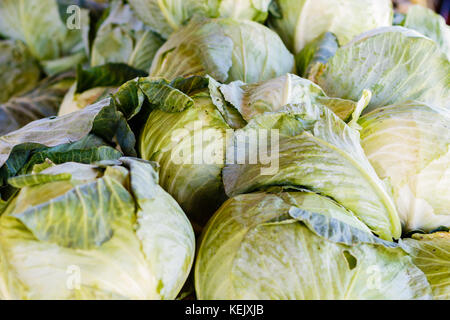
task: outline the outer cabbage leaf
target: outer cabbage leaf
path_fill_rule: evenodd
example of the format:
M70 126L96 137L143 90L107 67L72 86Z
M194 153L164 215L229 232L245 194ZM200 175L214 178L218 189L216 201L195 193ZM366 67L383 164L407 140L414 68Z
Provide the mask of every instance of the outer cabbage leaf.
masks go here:
M108 87L113 86L117 87L123 84L127 81L139 77L143 77L147 75L146 71L139 70L123 63L108 63L104 65L83 69L80 65L77 69L76 93L79 93L95 87Z
M224 118L224 119L231 128L236 129L244 127L246 123L241 114L232 103L228 102L224 97L220 89L221 84L209 76L207 76L209 82L208 86L210 93L212 101ZM238 84L243 83L238 81Z
M65 73L57 76L49 77L43 80L32 90L20 96L13 97L6 102L0 105L0 136L18 129L32 121L39 119L56 115L65 95L73 82L73 73Z
M77 180L73 182L63 182L59 179L51 181L47 179L37 179L35 177L58 176L60 171L54 172L56 167L50 167L36 175L20 176L12 179L16 180L20 178L29 178L28 185L24 185L15 204L6 209L5 214L13 216L25 225L39 241L58 244L56 245L69 248L89 250L99 246L110 239L113 234L114 223L127 223L121 220L131 221L135 207L132 197L120 182L106 175L93 181L85 181L81 186ZM59 166L64 166L64 173L69 173L79 169L86 165L74 163L66 163ZM38 203L31 203L26 199L35 196L39 197ZM39 182L45 186L40 188ZM56 190L50 193L51 189ZM13 183L10 178L9 183ZM55 191L59 194L55 196Z
M30 90L36 86L40 78L40 70L38 65L26 47L21 41L1 40L0 43L0 103L8 101L12 96L20 94Z
M250 83L270 79L294 70L294 59L276 33L262 25L251 21L238 21L231 19L215 19L211 20L195 19L191 23L172 34L168 40L158 51L154 59L150 72L150 76L163 77L170 80L179 76L210 75L216 80L222 82L228 82L239 80Z
M415 30L419 32L432 39L438 43L442 50L447 56L450 60L450 27L446 23L443 17L437 14L430 9L417 5L415 5L410 7L410 8L403 23L404 27Z
M425 274L431 286L434 299L446 300L450 300L450 236L449 232L439 232L431 234L414 234L411 239L405 239L401 240L400 244L403 249L411 255L413 261Z
M61 104L58 115L65 115L80 110L109 96L117 92L119 86L123 84L127 81L142 76L147 76L146 72L134 68L124 63L108 63L103 65L82 69L81 66L77 68L76 82L72 85L70 89L66 94ZM132 103L128 108L133 108L142 104L142 101L136 103ZM132 84L128 83L123 88L127 87L127 92ZM142 94L140 94L140 100L142 100Z
M393 200L366 157L360 143L359 132L346 124L328 109L319 105L306 106L302 105L295 105L296 114L268 113L255 118L244 128L235 132L234 143L228 146L227 155L232 154L236 160L223 169L223 179L227 195L232 196L267 186L282 185L300 186L330 197L354 213L378 235L383 239L399 238L401 234L401 224ZM256 147L251 139L244 143L239 142L244 137L249 136L254 132L258 132L262 129L269 130L270 138L265 154L260 151L257 163L253 164L248 160L243 163L240 159L250 159L248 153ZM262 160L270 158L270 169ZM278 137L270 137L277 132L271 130L278 130Z
M107 145L103 140L96 136L91 134L76 142L67 144L59 145L55 147L38 149L32 155L27 161L25 166L19 171L19 174L35 173L37 168L41 166L41 164L51 164L51 166L55 164L62 164L68 162L75 162L85 164L99 163L100 162L109 160L111 161L116 160L123 156L121 152ZM43 169L39 169L40 172ZM13 178L7 180L9 181Z
M129 2L139 18L153 29L165 37L168 37L172 32L177 30L194 16L197 15L211 18L224 17L228 17L236 19L247 19L262 22L266 19L269 6L271 0L166 0L162 1L158 0L130 0Z
M442 226L450 227L450 117L448 112L435 110L424 104L417 102L409 102L386 107L372 112L360 118L362 146L369 160L380 178L389 181L401 221L406 231L419 230L430 231Z
M78 141L87 135L93 128L95 118L102 110L102 109L110 104L110 99L106 99L98 103L91 106L69 117L65 116L52 119L42 119L31 123L26 126L7 135L0 137L0 165L3 165L8 159L14 147L23 144L33 144L50 147L69 142ZM67 130L72 127L78 129L71 132Z
M250 121L255 116L268 112L283 111L285 106L291 104L303 104L308 108L313 104L322 104L328 107L344 120L349 119L352 113L355 111L357 103L353 101L327 97L321 88L312 82L292 74L287 74L277 78L253 84L245 84L240 81L236 81L229 84L220 85L220 91L225 99L235 107L241 114L246 121Z
M136 234L142 244L142 250L146 259L155 275L158 285L157 290L159 295L165 299L174 299L181 289L189 274L193 263L195 252L195 239L191 224L177 202L158 185L158 174L149 163L141 160L121 158L121 159L130 169L130 182L132 191L138 205L137 218L138 226L136 230Z
M0 218L0 298L8 299L174 299L186 279L193 260L194 250L194 237L192 229L182 211L173 199L158 186L156 173L150 164L136 159L122 158L119 163L101 168L71 163L51 167L40 172L39 175L59 175L60 171L70 173L73 179L64 181L50 181L23 187ZM73 194L77 195L68 206L59 206ZM74 177L81 171L82 182ZM51 211L46 210L51 202Z
M307 44L325 32L331 32L336 35L341 45L345 45L357 35L363 32L380 27L391 25L393 14L391 1L387 0L279 0L275 0L281 12L281 16L272 18L269 22L279 34L287 46L292 52L297 53L301 51Z
M196 292L199 299L295 299L299 300L326 299L410 299L429 298L430 288L425 276L412 262L409 256L399 248L393 248L356 241L349 246L333 239L320 236L306 225L292 218L286 217L291 207L309 212L326 213L339 217L345 216L350 223L357 226L360 222L346 211L329 200L315 194L292 193L277 195L261 193L241 195L227 201L213 217L203 233L195 268ZM294 207L281 199L287 196L303 199ZM357 228L348 228L351 235L356 230L370 237L370 233Z
M143 94L138 91L136 82L132 81L122 86L115 94L108 98L102 100L79 111L66 115L33 121L20 129L0 137L0 186L9 178L17 174L26 164L30 157L36 152L41 152L47 148L62 146L79 142L91 135L97 136L105 142L119 147L124 154L132 156L136 155L135 146L135 136L126 120L131 119L140 112L143 102Z
M330 96L351 99L357 99L363 90L368 89L373 92L373 97L366 111L370 111L376 108L409 100L417 100L438 107L450 108L450 62L442 52L436 43L414 31L401 27L391 27L378 29L362 35L344 47L338 49L334 57L321 69L314 74L310 75L324 90Z

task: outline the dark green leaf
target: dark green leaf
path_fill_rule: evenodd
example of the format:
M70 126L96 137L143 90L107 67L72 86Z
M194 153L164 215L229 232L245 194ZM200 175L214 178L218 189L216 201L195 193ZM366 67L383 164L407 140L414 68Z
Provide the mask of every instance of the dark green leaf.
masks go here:
M77 83L76 94L95 87L112 86L119 86L123 84L127 81L139 77L144 77L148 75L147 72L133 68L123 63L107 63L105 65L83 69L79 65L77 69Z
M35 164L41 163L48 159L56 164L60 164L66 162L75 162L87 164L90 164L105 160L115 160L119 159L122 155L119 151L107 146L103 146L99 147L95 147L90 149L71 149L66 151L60 152L55 151L50 148L44 151L39 152L34 154L31 158L27 163L23 170L24 173L28 172L32 169Z
M174 87L164 79L158 79L154 80L150 78L151 79L144 79L139 82L139 86L140 88L146 96L150 103L155 105L162 110L166 112L180 112L192 106L194 103L193 99L178 89Z
M12 177L18 173L30 158L33 152L41 152L48 148L66 145L62 150L53 149L52 152L65 152L67 145L81 140L87 137L89 133L98 134L110 144L116 133L121 115L121 113L116 111L112 99L108 98L77 112L67 115L59 117L42 119L33 122L20 129L0 138L0 185L4 184L8 178ZM73 150L73 146L67 149Z
M131 80L122 85L114 95L114 99L117 109L118 110L123 113L127 120L132 119L135 115L139 113L142 107L145 98L143 93L139 88L137 81Z

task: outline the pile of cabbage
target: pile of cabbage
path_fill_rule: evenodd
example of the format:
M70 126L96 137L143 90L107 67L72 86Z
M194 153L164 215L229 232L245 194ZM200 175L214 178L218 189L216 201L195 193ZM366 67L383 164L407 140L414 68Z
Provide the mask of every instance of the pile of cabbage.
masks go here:
M0 299L357 299L450 299L450 29L442 18L427 8L412 6L406 15L395 13L390 0L116 0L112 1L4 0L0 2Z

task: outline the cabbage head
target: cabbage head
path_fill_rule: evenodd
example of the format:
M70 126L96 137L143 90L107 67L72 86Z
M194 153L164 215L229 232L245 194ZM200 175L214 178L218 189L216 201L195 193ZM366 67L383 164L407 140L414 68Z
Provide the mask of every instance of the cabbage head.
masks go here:
M416 102L407 102L378 109L362 117L359 122L362 128L361 133L362 146L369 160L380 178L386 181L390 185L399 215L405 231L421 230L427 232L431 231L442 226L450 228L450 117L447 111L432 108L422 103Z
M30 52L41 64L48 75L53 75L71 69L78 64L83 62L86 58L88 49L87 38L87 34L89 31L89 11L86 9L81 9L77 12L66 11L71 4L64 1L48 0L2 0L0 3L0 36L9 39L22 41L26 45Z
M0 61L1 65L0 80L0 103L8 101L11 97L22 94L34 88L39 82L41 72L39 66L27 48L21 41L5 40L0 40Z
M132 158L121 158L117 161L110 160L90 165L71 162L55 165L49 161L35 165L31 174L17 176L8 180L9 185L17 188L17 194L9 200L0 217L0 299L175 299L188 275L194 257L194 235L190 224L179 206L158 184L157 174L151 163Z
M370 90L373 94L370 104L364 111L368 112L388 105L400 103L410 100L416 100L435 107L450 109L450 62L438 43L414 30L397 26L376 29L360 35L351 42L337 50L335 54L326 64L316 68L308 77L319 85L328 96L354 100L358 99L364 90Z
M259 153L259 160L270 159L270 167L262 161L244 163L237 161L227 164L223 170L223 179L226 193L229 197L272 186L289 185L305 188L332 198L347 209L353 212L377 235L386 240L398 239L401 235L401 225L394 202L384 183L379 178L365 155L360 143L360 136L353 123L347 124L328 108L320 104L295 104L284 107L291 112L266 112L255 117L243 128L235 131L233 144L229 143L227 154L234 154L236 159L248 159L254 143L249 137L248 145L239 142L255 133L259 136L265 131L271 136L264 151ZM356 116L360 109L354 111Z
M288 48L295 54L299 52L309 43L326 32L331 32L336 35L340 44L345 45L357 35L368 30L391 25L393 16L392 4L390 0L275 0L279 10L278 14L274 14L270 20L271 26L278 32Z
M280 299L285 300L346 299L430 299L430 287L423 272L416 267L409 256L394 243L381 240L371 234L367 227L351 213L328 198L314 193L296 190L290 191L285 189L268 192L245 194L229 199L216 213L205 228L201 241L195 267L195 284L198 299Z
M158 51L153 61L150 71L150 76L161 77L171 80L177 77L198 75L202 76L209 75L218 81L223 83L238 80L248 83L252 83L273 78L295 70L294 56L289 52L277 34L263 25L252 21L240 21L229 18L227 19L194 19L187 25L174 32Z
M270 0L162 0L130 0L129 3L141 20L164 37L168 37L172 32L177 30L190 20L193 16L200 16L212 18L220 17L247 20L253 20L259 22L264 22L267 17L269 8Z
M154 55L164 41L148 27L138 20L130 6L116 0L111 3L108 14L99 27L92 45L90 60L92 66L96 66L103 65L107 63L125 63L137 69L146 70L150 68Z
M208 79L199 77L180 78L169 83L164 80L141 80L139 86L149 100L155 107L148 117L139 139L139 148L140 154L143 159L159 162L160 168L160 185L175 198L188 215L197 223L203 225L226 198L223 187L221 172L225 164L225 144L227 136L227 130L231 129L220 109L215 106L209 87Z

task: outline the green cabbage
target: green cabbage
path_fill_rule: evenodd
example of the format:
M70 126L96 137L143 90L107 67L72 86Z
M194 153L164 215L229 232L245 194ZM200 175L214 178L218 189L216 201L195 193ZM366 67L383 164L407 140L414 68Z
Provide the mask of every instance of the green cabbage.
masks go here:
M267 27L252 21L241 21L230 19L194 19L187 25L171 35L167 41L157 52L150 70L150 76L161 77L171 80L180 76L209 75L219 82L228 82L239 80L250 83L267 80L295 70L295 65L293 56L285 47L278 35Z
M278 134L278 138L268 143L266 154L260 155L259 163L253 164L248 161L244 164L236 163L229 164L222 170L226 194L232 196L273 185L292 185L306 188L332 198L346 208L352 211L378 235L383 239L399 238L401 234L401 225L394 203L385 185L378 177L365 155L360 143L359 132L344 122L326 107L319 105L292 105L292 113L267 113L253 118L245 128L236 131L233 145L226 151L235 155L234 159L248 159L253 142L249 141L244 147L239 142L240 136L249 136L252 131L269 130L268 135ZM262 156L269 158L271 162L270 167L261 161ZM269 172L262 174L263 169Z
M236 196L225 203L209 222L203 233L195 266L195 284L198 299L296 299L303 300L326 299L430 299L430 287L423 273L412 263L411 258L393 243L383 241L373 236L357 218L330 199L313 193L284 191L275 193L255 193Z
M192 228L178 204L158 185L157 174L150 163L130 158L121 158L118 162L90 165L69 162L59 165L36 166L31 174L10 178L8 183L20 190L9 202L0 218L0 299L174 299L188 276L194 256L194 237Z
M162 39L148 28L144 27L143 23L139 21L133 13L128 5L124 5L121 1L114 1L111 5L108 16L104 19L97 32L92 47L91 58L91 66L103 65L107 63L125 63L137 69L146 70L150 68L153 58L159 48L163 43Z
M61 5L55 0L4 0L0 2L0 35L8 38L23 41L27 47L35 58L39 60L48 74L52 75L72 68L85 59L87 50L86 43L83 38L83 33L88 29L89 23L89 16L87 10L81 9L78 17L72 16L78 19L65 19L67 6ZM70 29L66 23L66 22L79 22L79 25Z
M270 0L162 0L129 0L130 5L135 11L139 18L153 29L165 37L168 37L172 32L177 30L184 24L196 15L212 18L222 17L238 19L247 19L262 22L267 18Z
M392 8L392 4L390 0L274 0L279 8L280 14L271 18L270 23L273 28L278 32L288 48L294 53L298 53L309 43L326 32L331 32L336 35L341 45L345 45L357 35L363 32L380 27L391 25L393 15Z
M221 175L221 171L225 163L225 154L226 130L230 128L219 110L214 104L208 88L208 80L198 77L182 79L187 85L175 81L169 84L164 81L142 81L139 85L147 97L156 107L150 114L142 130L139 142L140 155L144 159L158 162L160 166L160 176L161 186L174 197L192 220L201 225L205 224L213 212L222 204L225 199ZM181 92L183 86L191 91Z
M6 102L13 96L22 94L34 88L39 81L41 72L39 66L26 47L21 41L4 40L0 40L0 103Z
M430 38L439 44L442 50L447 56L450 60L450 27L446 23L443 17L435 13L431 10L419 5L415 5L410 7L410 8L403 23L404 27L415 30Z
M420 230L431 231L441 226L450 227L450 114L445 110L436 110L422 103L416 102L408 102L378 109L362 117L359 123L362 127L361 134L362 146L369 160L380 178L388 182L391 187L401 221L405 231Z
M329 96L355 100L359 98L364 89L368 89L373 93L373 97L366 111L409 100L416 100L437 107L450 109L450 62L440 48L437 43L413 30L400 27L390 27L377 29L361 35L345 46L338 49L335 55L323 67L316 70L308 77L316 81Z

